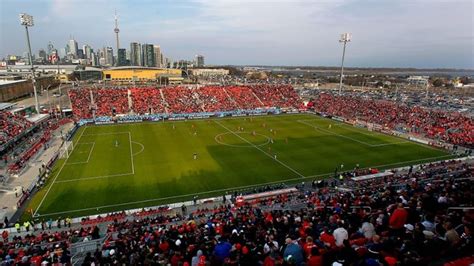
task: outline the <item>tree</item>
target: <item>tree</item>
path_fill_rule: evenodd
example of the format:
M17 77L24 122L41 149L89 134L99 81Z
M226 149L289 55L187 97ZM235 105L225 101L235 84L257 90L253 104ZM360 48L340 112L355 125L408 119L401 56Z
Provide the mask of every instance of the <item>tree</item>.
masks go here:
M442 79L438 78L434 80L432 84L433 84L434 87L440 87L444 85L444 83Z

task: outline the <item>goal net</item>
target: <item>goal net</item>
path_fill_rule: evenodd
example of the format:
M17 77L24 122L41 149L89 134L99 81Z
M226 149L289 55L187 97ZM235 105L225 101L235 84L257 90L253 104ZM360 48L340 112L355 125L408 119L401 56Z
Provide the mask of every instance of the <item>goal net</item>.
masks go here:
M59 157L62 158L69 158L74 148L73 142L71 141L66 141L61 148L60 151Z

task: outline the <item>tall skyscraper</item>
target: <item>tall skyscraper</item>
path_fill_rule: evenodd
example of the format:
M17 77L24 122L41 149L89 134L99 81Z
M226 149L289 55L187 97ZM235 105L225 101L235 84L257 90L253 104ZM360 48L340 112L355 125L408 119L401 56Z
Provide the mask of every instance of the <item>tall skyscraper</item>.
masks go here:
M86 45L83 46L84 55L86 59L91 59L92 50L91 46L86 44Z
M114 31L116 35L116 43L117 59L117 65L119 62L118 58L119 56L119 47L120 49L119 40L119 31L120 31L118 27L118 20L117 13L115 10L115 26Z
M54 48L53 44L52 44L50 40L47 47L47 51L48 55L51 55Z
M196 66L199 67L203 67L205 65L204 60L204 56L200 55L196 55Z
M141 47L140 43L134 42L133 41L130 45L130 62L132 66L141 66L142 64Z
M117 66L123 66L128 65L127 62L126 53L126 49L122 48L120 48L118 49L117 58Z
M84 59L84 50L82 49L78 49L77 54L77 58L80 59Z
M109 47L105 48L105 64L109 66L113 66L114 64L113 48L112 47Z
M44 49L40 49L39 51L39 55L38 53L39 57L37 57L43 61L43 62L47 61L47 55L45 50Z
M98 58L96 53L92 52L91 54L91 58L90 58L92 66L97 66L99 65Z
M142 47L142 65L145 66L150 67L154 67L156 66L154 50L154 46L151 44L143 44Z
M155 65L156 67L160 67L160 68L162 67L162 63L161 56L162 55L160 46L158 45L154 45L153 48L154 46L155 61Z
M69 39L68 46L68 54L72 55L75 59L77 56L78 48L78 44L72 37L70 41Z

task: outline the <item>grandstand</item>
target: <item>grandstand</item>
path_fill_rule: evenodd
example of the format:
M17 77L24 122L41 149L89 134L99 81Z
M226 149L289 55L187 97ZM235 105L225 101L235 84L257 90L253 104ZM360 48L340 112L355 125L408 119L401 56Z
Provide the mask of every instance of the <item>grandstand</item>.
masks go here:
M0 262L30 264L52 263L97 264L218 265L413 265L468 264L474 262L472 255L472 181L474 162L470 154L474 139L472 119L455 112L434 110L385 101L334 94L330 92L320 93L305 106L291 85L252 84L240 86L212 86L75 88L69 91L75 125L48 170L41 174L25 206L21 222L4 232L0 252ZM6 123L3 127L21 132L14 117L5 113ZM57 126L58 121L49 127L40 143L45 143ZM41 146L31 145L35 151Z

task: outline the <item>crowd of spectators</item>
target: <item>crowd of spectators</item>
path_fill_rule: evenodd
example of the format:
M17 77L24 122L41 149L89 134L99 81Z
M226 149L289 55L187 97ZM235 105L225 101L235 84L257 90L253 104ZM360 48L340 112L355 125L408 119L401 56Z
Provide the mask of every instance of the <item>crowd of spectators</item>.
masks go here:
M248 110L266 107L297 108L302 106L298 96L290 85L262 85L247 86L214 86L188 87L142 88L78 89L69 91L74 117L79 118L92 118L92 108L95 108L96 116L112 116L116 114L129 114L131 110L136 114L158 114L167 112L173 114L210 112L221 112L239 110ZM94 104L91 100L91 90Z
M205 110L208 112L225 111L229 111L236 110L240 109L236 104L234 100L230 98L225 88L225 87L208 86L204 86L196 90L196 92L203 108Z
M75 229L70 228L57 230L53 229L45 222L42 229L37 229L42 232L34 232L32 226L28 224L29 228L27 234L22 236L18 235L11 235L6 231L2 232L0 244L0 265L70 265L71 259L70 247L72 243L88 241L99 238L99 228L96 226L86 227Z
M162 89L162 91L165 97L164 97L168 105L168 109L170 113L190 113L203 112L202 108L201 108L197 102L196 96L193 92L194 88L178 87L172 88L166 88Z
M360 120L381 125L385 128L399 130L414 134L419 134L431 138L462 146L474 147L474 122L472 118L460 114L456 112L448 112L416 106L410 106L386 100L374 100L370 98L362 98L351 95L337 95L330 93L320 93L310 104L316 111L330 115L342 117L351 120Z
M135 114L148 114L165 113L165 109L160 90L153 88L130 88L133 104L132 108Z
M473 181L464 177L473 177L473 164L452 162L428 165L418 172L410 172L398 175L392 180L405 183L402 187L383 186L379 188L364 184L372 189L347 192L332 192L329 187L323 186L311 191L305 191L289 196L281 195L255 205L248 204L238 207L229 203L207 210L195 211L184 218L180 215L175 217L163 216L130 221L118 221L109 225L108 231L113 237L103 246L103 250L87 256L86 263L136 264L183 265L415 265L440 265L454 261L452 265L466 265L473 262L472 252L474 248L472 234L474 229L472 213L449 211L450 206L472 206L474 199L472 192ZM446 165L463 164L463 172L452 177L452 173L440 176L430 184L418 181L418 176L427 171L440 173L441 166ZM278 209L271 206L289 206L294 202L304 202L307 208L299 209Z
M298 94L294 90L292 86L288 85L276 85L261 84L257 85L250 86L255 95L263 102L264 107L275 107L296 108L300 107L300 103Z
M228 200L220 205L187 213L186 208L174 213L166 209L154 211L145 211L146 215L127 217L117 213L108 220L107 238L102 247L95 252L85 254L84 265L98 264L157 265L376 265L468 265L474 261L473 253L474 247L472 235L474 228L472 211L458 211L451 207L470 206L474 203L473 184L474 164L470 161L446 161L396 173L387 180L372 179L350 191L337 191L332 181L314 182L312 186L301 186L299 191L287 195L280 194L264 200L248 202L240 206ZM99 238L97 226L89 225L87 229L68 229L54 233L48 232L29 234L25 237L4 236L0 246L0 263L11 260L25 264L33 261L66 262L71 258L66 248L74 241L81 241L84 237ZM350 180L350 174L344 179L335 181L344 183Z
M0 111L0 146L10 141L21 134L25 132L32 127L32 123L27 120L21 116L13 114L7 111Z
M263 107L263 105L257 97L253 92L252 89L246 86L226 86L225 89L229 95L235 102L239 109L247 110L251 109L255 109Z

